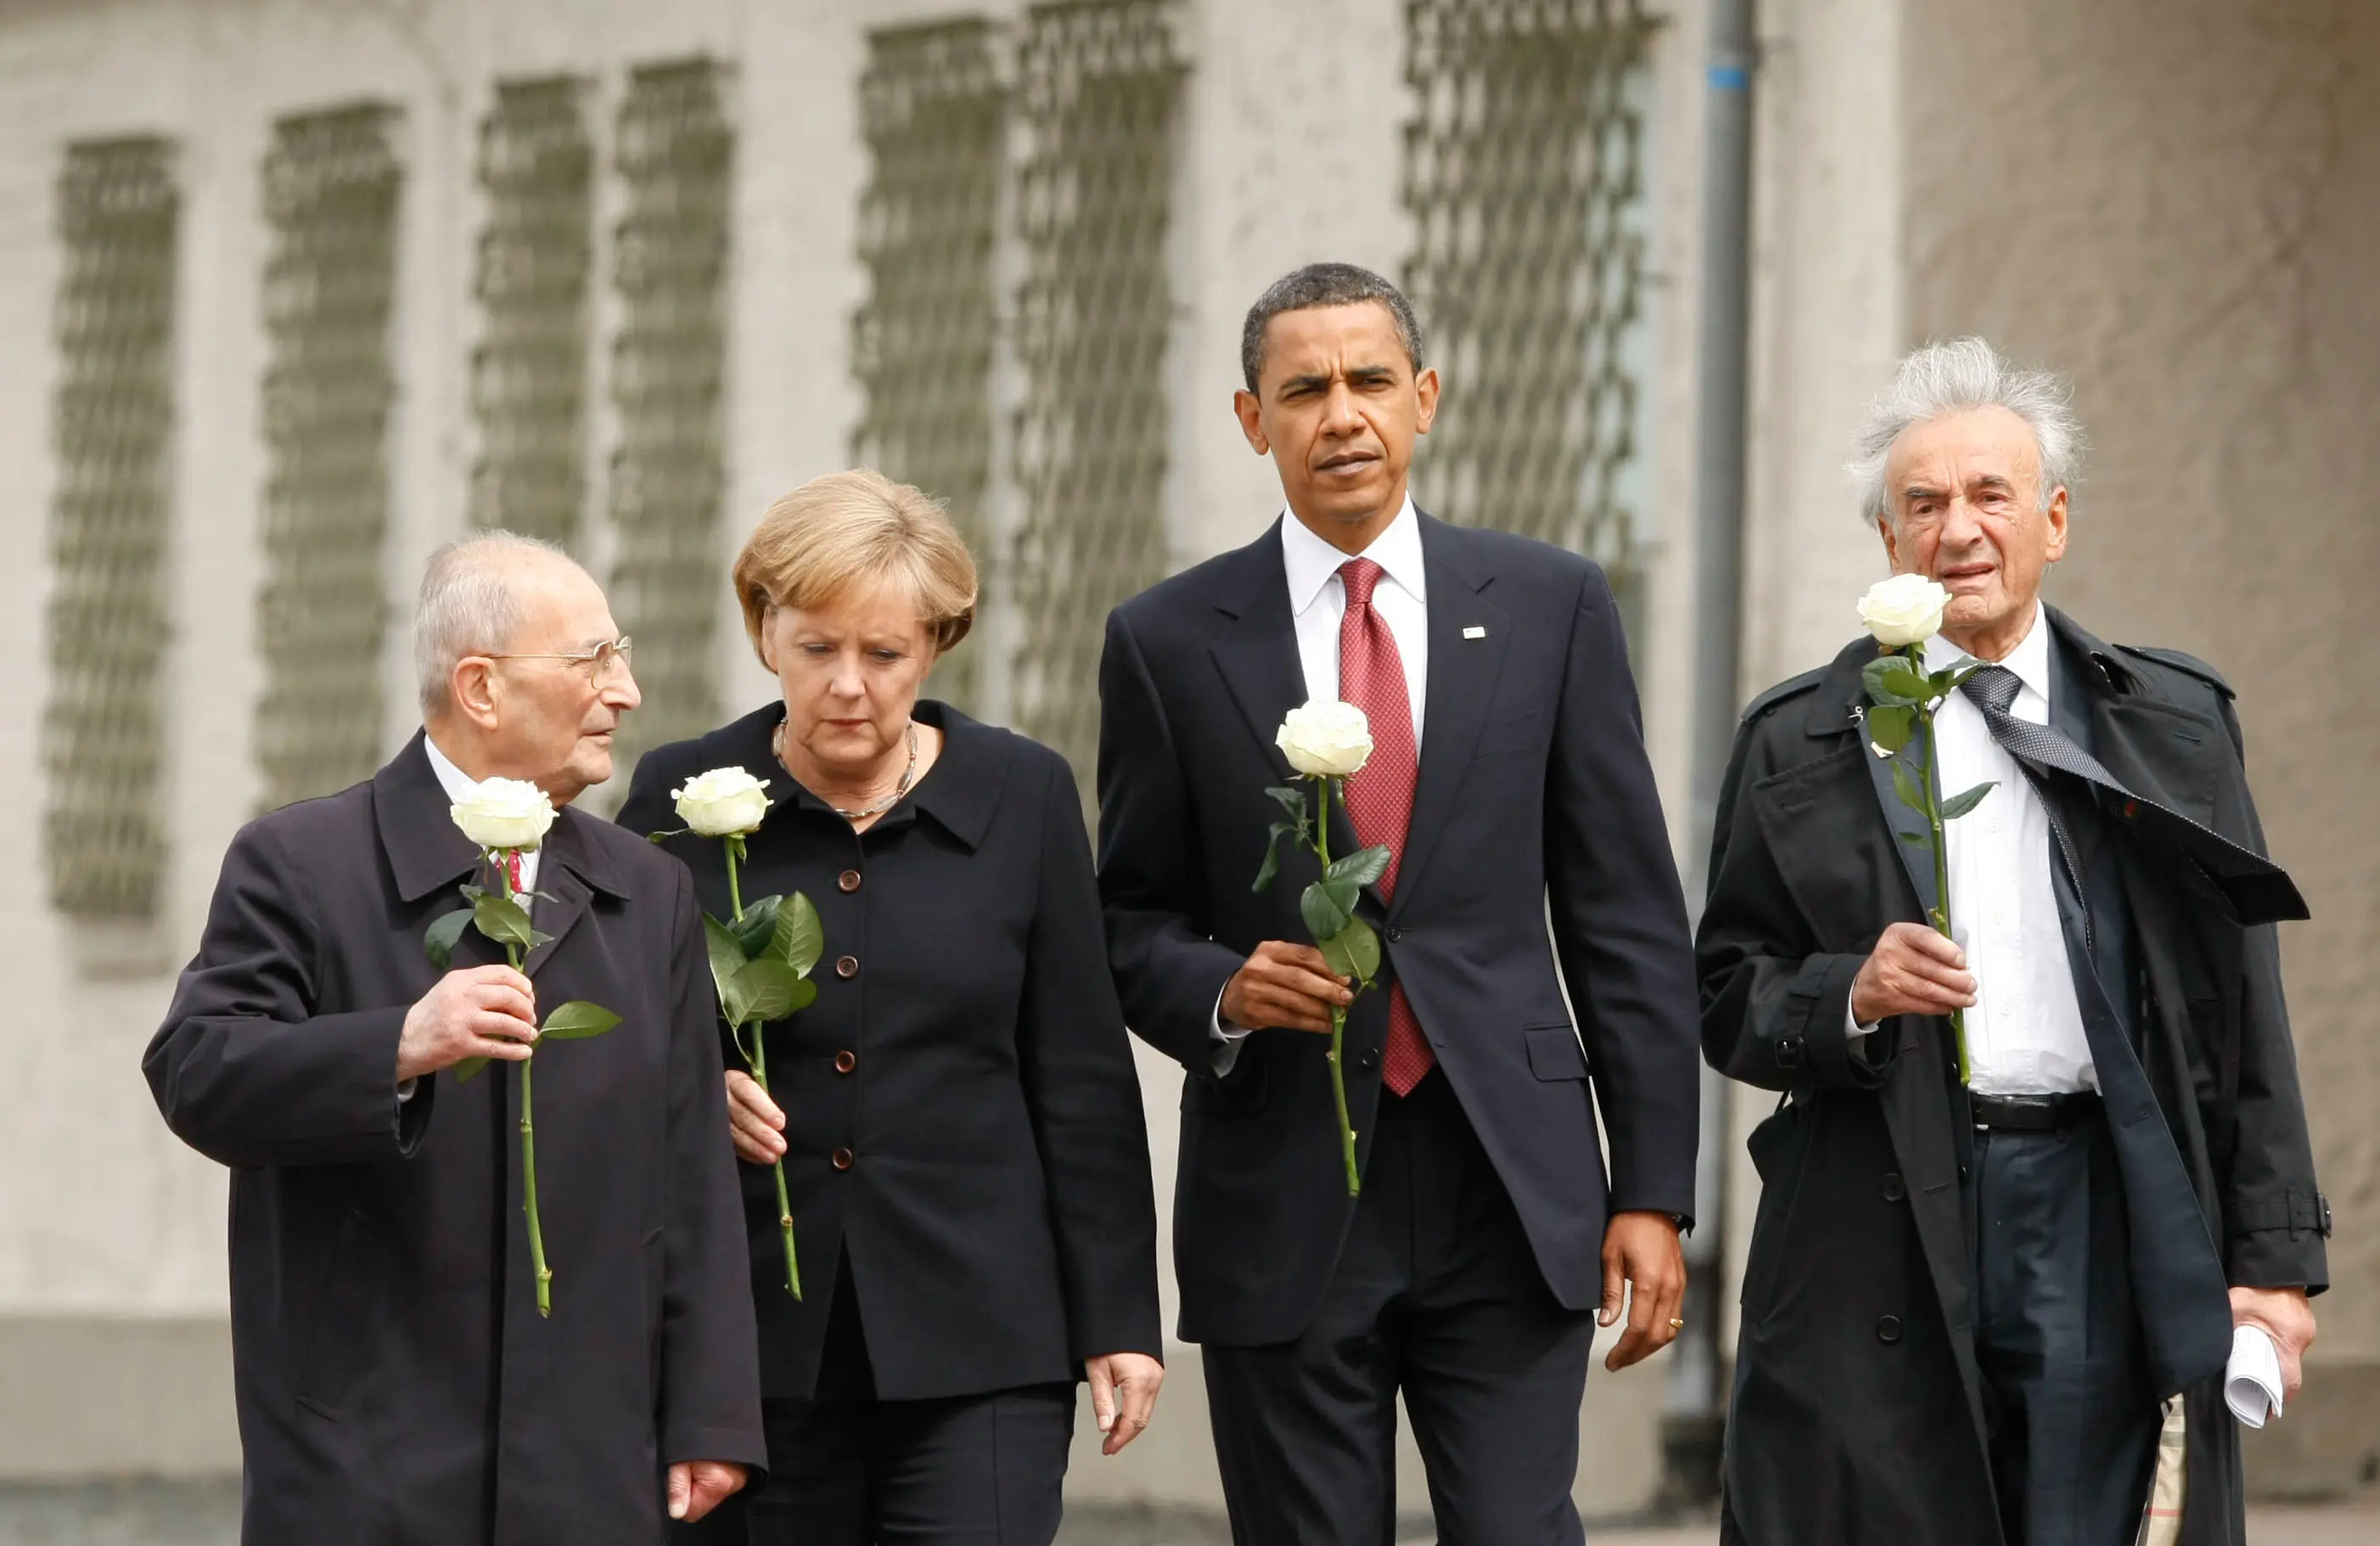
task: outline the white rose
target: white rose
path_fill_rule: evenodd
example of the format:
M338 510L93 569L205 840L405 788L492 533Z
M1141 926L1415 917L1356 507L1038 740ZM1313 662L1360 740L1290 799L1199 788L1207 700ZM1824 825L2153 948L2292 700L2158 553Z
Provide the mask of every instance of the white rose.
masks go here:
M758 829L772 803L764 792L768 781L758 779L742 766L726 766L704 772L673 792L676 811L693 831L707 837L747 835Z
M544 790L528 781L492 777L478 784L471 794L450 808L451 818L471 841L485 850L536 850L555 819L555 812Z
M1859 603L1859 615L1872 636L1886 648L1900 648L1925 640L1939 631L1950 593L1935 580L1915 574L1901 574L1881 581L1871 587Z
M1373 749L1366 718L1361 709L1344 701L1315 700L1289 712L1275 738L1293 767L1301 774L1343 776L1358 772L1366 763Z

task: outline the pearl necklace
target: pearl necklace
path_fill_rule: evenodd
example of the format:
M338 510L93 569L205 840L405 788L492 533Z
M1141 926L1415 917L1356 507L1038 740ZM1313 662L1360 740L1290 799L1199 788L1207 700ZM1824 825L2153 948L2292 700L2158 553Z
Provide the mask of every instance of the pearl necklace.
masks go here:
M906 727L907 763L892 795L876 804L856 809L847 809L831 806L836 814L849 821L866 820L888 811L900 802L911 786L917 771L918 746L916 724L913 719ZM772 753L788 773L793 772L785 761L783 749L784 722L781 720L772 734Z

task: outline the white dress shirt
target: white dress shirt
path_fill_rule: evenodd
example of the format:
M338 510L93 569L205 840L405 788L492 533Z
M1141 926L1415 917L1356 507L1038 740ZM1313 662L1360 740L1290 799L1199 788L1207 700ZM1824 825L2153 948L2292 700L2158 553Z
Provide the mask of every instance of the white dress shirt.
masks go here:
M1399 654L1412 712L1415 747L1418 755L1425 720L1427 656L1427 583L1417 515L1409 495L1397 515L1360 554L1350 555L1312 532L1289 510L1281 519L1282 559L1306 700L1338 700L1341 697L1340 643L1346 605L1346 590L1339 570L1356 556L1377 563L1384 572L1374 589L1372 605L1389 627ZM1217 1075L1226 1075L1236 1061L1238 1044L1249 1029L1224 1023L1219 999L1211 1035L1218 1041L1214 1060Z
M423 746L433 773L451 801L461 802L476 790L477 783L440 749L433 738L424 733ZM531 850L520 853L520 885L523 892L533 891L536 886L540 851ZM400 1104L411 1099L418 1088L418 1079L409 1078L399 1081L397 1092ZM532 896L523 895L517 899L524 909L533 908L536 901Z
M1996 785L1973 810L1946 824L1950 921L1977 984L1976 1002L1964 1015L1973 1090L1993 1095L2046 1094L2098 1089L2097 1076L2083 1028L2053 882L2053 835L2046 807L2012 756L1993 738L1980 709L1962 692L1953 692L1936 714L1937 785L1945 799L1986 781ZM2021 681L2011 716L2043 725L2050 722L2051 637L2038 604L2030 631L2002 664ZM1936 672L1968 657L1938 635L1927 640L1925 668ZM1874 1029L1852 1024L1855 1036Z

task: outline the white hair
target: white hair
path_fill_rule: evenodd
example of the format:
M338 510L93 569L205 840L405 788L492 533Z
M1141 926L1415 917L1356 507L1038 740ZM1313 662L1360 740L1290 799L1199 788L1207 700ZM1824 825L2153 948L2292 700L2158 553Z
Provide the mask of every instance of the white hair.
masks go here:
M1982 337L1971 336L1925 345L1901 359L1891 388L1871 406L1857 440L1857 456L1847 467L1857 485L1863 518L1872 523L1888 517L1892 509L1885 469L1893 445L1909 429L1957 413L1993 407L2003 408L2024 420L2035 437L2041 465L2040 501L2046 509L2058 487L2071 489L2079 478L2084 445L2083 432L2070 406L2071 384L2055 372L2017 369Z
M430 558L419 590L412 626L420 706L424 719L434 717L449 707L453 670L465 656L502 651L511 644L522 621L523 607L516 585L528 561L556 561L576 569L577 562L561 547L541 540L501 530L488 530L443 544Z

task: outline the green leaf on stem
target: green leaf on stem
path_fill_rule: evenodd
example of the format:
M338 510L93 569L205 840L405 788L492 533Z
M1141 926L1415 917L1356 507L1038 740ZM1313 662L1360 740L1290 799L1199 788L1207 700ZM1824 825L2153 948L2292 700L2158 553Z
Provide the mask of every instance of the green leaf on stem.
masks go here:
M1928 701L1934 695L1929 682L1914 669L1907 660L1898 655L1885 655L1868 663L1863 669L1863 683L1871 702L1887 707L1910 707Z
M1346 883L1358 887L1377 883L1387 871L1390 856L1386 846L1373 845L1334 860L1326 872L1326 880L1336 883Z
M1355 882L1338 878L1326 878L1320 883L1334 906L1351 919L1354 916L1359 901L1360 888Z
M705 913L703 920L706 947L715 988L723 1009L727 1001L728 984L747 962L740 940L723 924ZM730 1016L730 1025L740 1023Z
M647 834L647 841L657 845L675 836L684 835L690 832L690 828L654 832Z
M1252 893L1261 893L1269 887L1279 872L1281 841L1286 835L1296 830L1295 822L1283 822L1273 823L1269 830L1265 858L1251 888Z
M1888 753L1899 753L1909 744L1914 729L1915 710L1905 706L1879 706L1869 709L1864 717L1868 737L1876 747Z
M791 967L798 975L807 978L823 954L823 925L814 906L804 894L796 892L783 900L778 908L773 931L764 954Z
M1294 785L1269 786L1265 791L1266 795L1282 807L1301 831L1310 815L1305 791Z
M426 931L423 943L425 954L431 962L443 972L450 968L453 950L464 931L472 922L472 912L468 909L458 909L443 915L433 921Z
M1989 781L1971 788L1945 801L1940 815L1945 822L1962 816L1974 809L1996 785L1996 781Z
M450 1070L458 1084L468 1084L485 1069L490 1060L484 1057L475 1056L461 1060L451 1066Z
M728 983L722 1004L731 1025L778 1020L793 1012L795 997L806 982L784 962L765 957L747 962Z
M590 1001L577 1000L565 1003L549 1013L540 1028L540 1040L569 1041L590 1039L604 1034L621 1023L621 1016Z
M1931 818L1931 813L1914 775L1910 771L1904 759L1896 757L1891 763L1892 777L1896 793L1904 805L1921 815Z
M768 895L748 903L742 913L728 924L737 940L747 959L758 958L765 952L774 933L777 916L783 899L777 895Z
M1301 916L1310 934L1318 942L1334 939L1347 928L1351 920L1352 909L1340 905L1322 883L1308 884L1302 895L1300 905Z
M474 920L480 932L497 943L515 946L525 951L532 949L544 939L532 926L528 913L520 905L504 896L484 893L475 899L473 910Z
M1930 831L1923 833L1902 831L1895 834L1900 841L1915 846L1925 846L1930 844L1931 835Z
M1378 976L1381 962L1381 950L1378 933L1368 923L1361 919L1354 919L1337 935L1318 946L1334 973L1352 978L1359 984L1367 985Z

